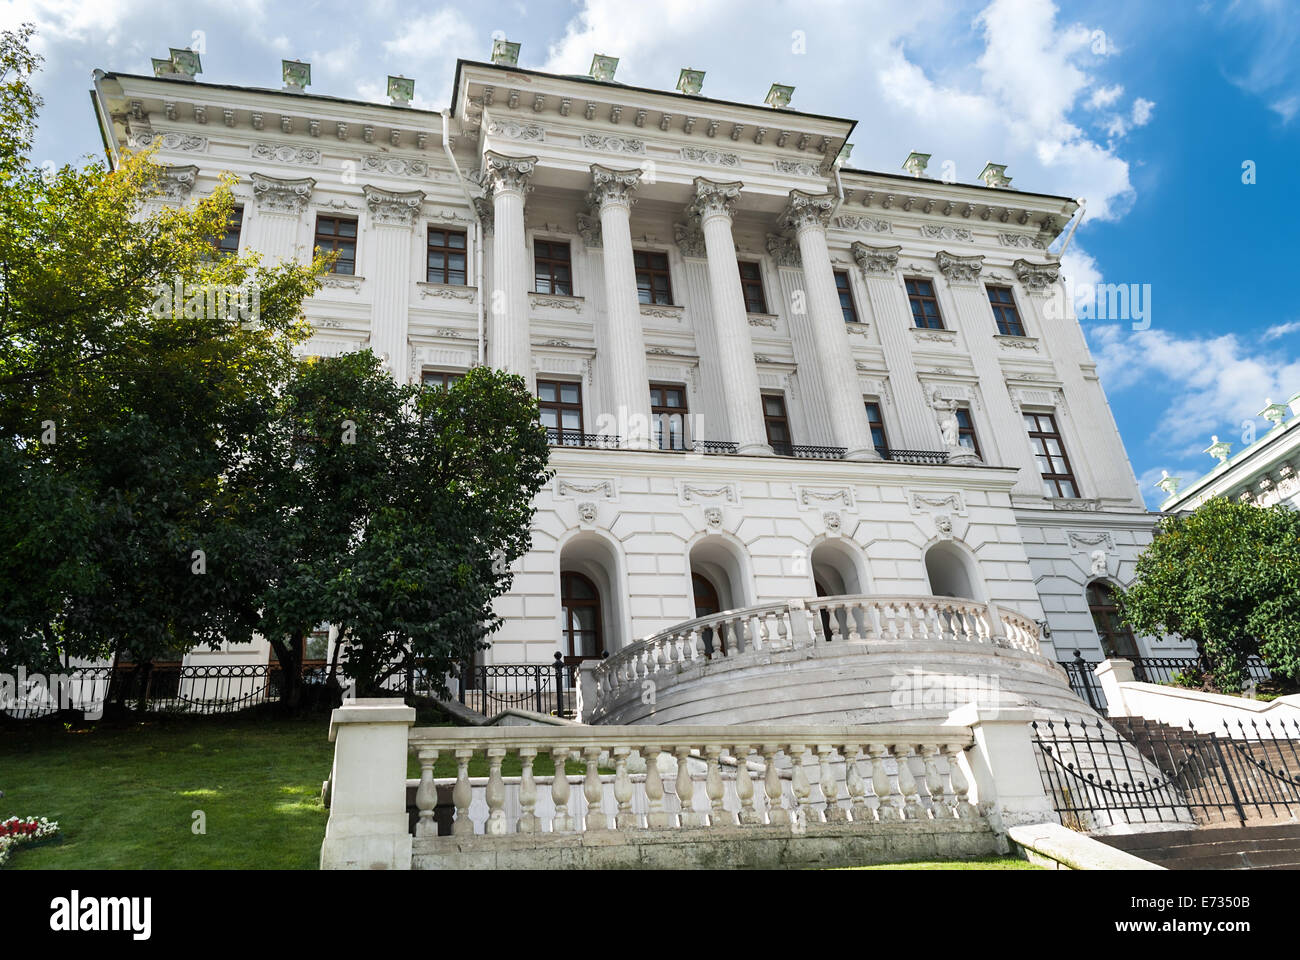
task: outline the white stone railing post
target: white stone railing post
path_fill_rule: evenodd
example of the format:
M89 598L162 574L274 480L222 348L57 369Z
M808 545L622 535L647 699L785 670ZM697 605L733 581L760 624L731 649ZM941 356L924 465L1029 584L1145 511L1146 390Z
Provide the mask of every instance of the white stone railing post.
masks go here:
M1034 715L1028 708L997 708L971 702L950 713L946 725L971 729L974 743L970 750L959 754L958 761L965 764L975 788L975 801L995 831L1003 835L1008 828L1022 824L1060 822L1042 785L1037 754L1030 727Z
M336 744L330 790L330 814L320 856L320 869L411 869L412 842L406 806L406 778L409 728L415 723L416 711L399 699L379 698L351 700L332 712L328 738Z
M602 661L596 660L584 660L579 663L576 687L576 712L579 722L590 723L600 697L597 671L601 666Z
M1115 717L1125 716L1129 715L1122 684L1135 682L1134 665L1130 660L1116 658L1103 661L1093 671L1099 682L1105 699L1109 715Z

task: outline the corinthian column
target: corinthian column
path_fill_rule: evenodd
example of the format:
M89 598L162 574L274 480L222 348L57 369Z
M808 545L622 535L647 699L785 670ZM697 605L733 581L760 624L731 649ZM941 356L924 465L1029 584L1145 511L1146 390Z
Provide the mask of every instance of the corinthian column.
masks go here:
M780 219L781 227L794 229L801 257L814 342L835 445L845 448L847 460L881 459L873 445L850 343L846 332L827 244L826 229L836 201L830 194L815 195L792 189L789 202Z
M529 261L524 229L524 197L537 162L537 157L511 157L488 151L484 156L484 170L493 204L493 285L488 303L490 312L489 339L490 361L493 366L525 377L529 376L531 351L529 321Z
M732 232L732 214L743 184L739 182L722 183L695 178L695 200L688 206L688 214L698 220L705 242L713 323L715 327L724 399L731 434L741 454L771 454L763 421L757 371Z
M368 236L367 271L373 292L370 341L372 350L383 359L391 375L402 384L407 380L408 315L410 298L412 230L425 196L422 191L392 192L366 184L363 189L370 217L371 229Z
M639 184L640 170L616 170L593 164L593 188L588 198L592 206L598 209L601 224L606 308L599 336L602 351L606 354L605 370L624 445L645 450L650 444L649 377L637 290L630 226L631 193Z

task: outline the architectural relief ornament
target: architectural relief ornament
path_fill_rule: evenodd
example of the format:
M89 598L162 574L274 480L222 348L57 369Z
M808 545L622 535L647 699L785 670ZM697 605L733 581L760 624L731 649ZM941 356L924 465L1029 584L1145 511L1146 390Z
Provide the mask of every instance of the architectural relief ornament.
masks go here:
M912 492L910 499L910 505L913 512L924 513L947 508L952 512L960 515L965 513L965 507L961 494L957 492L939 491L941 492Z
M706 258L706 247L703 235L698 226L686 223L675 223L673 226L675 242L683 257Z
M715 529L721 526L723 519L723 514L721 509L717 507L709 507L704 510L705 521L708 526Z
M826 228L836 204L834 196L829 193L813 194L797 189L790 191L788 205L779 217L778 222L782 228L798 230L813 227Z
M956 337L956 331L952 330L942 330L927 328L912 327L913 338L917 340L921 340L947 344L951 344L955 343Z
M777 319L775 315L757 314L748 314L748 321L751 326L758 326L767 327L775 330L777 325Z
M346 289L356 292L360 292L364 278L360 277L334 274L327 274L320 277L320 285L324 288Z
M687 502L693 502L697 499L716 499L721 498L730 503L738 502L734 485L728 484L713 488L696 486L689 484L683 484L681 488L682 499Z
M1038 339L1032 338L998 334L994 337L1003 347L1016 349L1038 351L1039 349Z
M1088 552L1092 549L1100 546L1108 550L1113 550L1115 546L1112 536L1109 532L1081 532L1072 530L1067 532L1067 537L1071 547L1077 551Z
M791 174L809 177L818 177L822 174L819 164L808 161L776 160L773 164L775 171L779 173Z
M892 225L889 221L865 216L847 215L841 215L834 218L833 223L836 227L848 230L879 233L892 233Z
M1046 250L1046 245L1042 239L1024 234L1014 233L998 233L998 240L1001 246Z
M1026 288L1032 292L1040 293L1047 292L1059 279L1059 265L1050 263L1038 264L1022 259L1018 259L1012 264L1017 277Z
M593 134L584 134L582 139L583 147L608 152L642 155L646 153L645 141L641 139Z
M632 193L640 184L641 171L637 169L627 170L617 170L594 163L591 168L593 183L592 189L587 195L587 204L597 209L608 202L630 207L634 201Z
M942 225L923 224L920 229L923 237L934 239L953 240L973 242L973 232L967 228L958 228Z
M250 173L254 199L260 211L291 214L297 215L302 211L310 199L316 182L314 178L288 179L271 178L258 173Z
M740 167L740 159L737 155L704 148L685 147L680 150L680 155L683 160L717 166L736 168Z
M679 323L683 320L685 310L682 306L666 305L639 304L641 316L645 317L674 320Z
M719 182L699 177L694 179L695 191L695 198L688 207L688 213L693 219L702 220L710 216L719 215L731 216L738 201L743 184L739 182Z
M593 523L597 515L597 507L594 502L584 501L578 505L578 514L581 522L586 523Z
M1090 576L1097 577L1104 577L1108 575L1107 562L1107 551L1099 549L1092 551L1090 557L1091 561L1090 572Z
M965 257L954 255L946 251L941 251L936 255L936 260L939 270L949 282L958 282L973 283L978 282L983 266L983 256L977 256Z
M161 132L146 130L139 133L133 133L130 140L133 146L146 148L156 144L164 151L204 152L208 150L208 139L204 137L173 132Z
M189 196L196 182L199 169L197 165L183 165L181 166L159 166L153 173L153 182L162 200L175 202L184 202Z
M855 241L851 248L852 254L865 275L886 276L892 275L896 270L901 246L874 246Z
M421 298L433 298L459 300L474 301L476 296L476 288L457 285L422 283L419 288Z
M266 143L255 143L250 148L251 159L314 166L319 166L321 162L321 151L313 147L288 144Z
M615 496L613 479L598 480L587 484L563 479L558 479L556 483L556 495L562 497L567 493L574 493L586 495L601 494L605 499L613 500Z
M1054 510L1063 511L1081 511L1094 512L1101 509L1100 499L1070 498L1050 498L1049 502Z
M940 537L946 539L950 539L953 534L953 522L951 517L946 514L936 514L934 518L935 527Z
M802 267L801 255L797 244L790 238L774 234L768 234L766 240L767 251L777 266Z
M366 155L362 161L362 171L397 177L425 177L429 175L429 165L425 160L378 155Z
M594 248L602 246L603 241L601 223L598 217L590 214L580 213L576 216L578 231L583 240L585 247Z
M583 302L580 298L549 296L530 294L529 297L531 305L536 308L546 308L570 310L576 313L581 313Z
M834 511L824 511L823 518L827 532L832 535L840 535L842 523L839 513Z
M368 208L374 223L408 226L413 224L423 202L424 193L418 190L401 192L388 191L366 184L363 189Z
M544 128L538 124L532 123L525 123L509 118L491 120L487 127L488 134L504 137L515 140L538 142L543 142L545 138Z
M812 506L818 503L827 503L839 500L845 508L853 509L853 498L849 489L845 488L824 489L801 487L798 493L799 501L802 506Z
M491 191L504 190L523 192L528 191L530 178L535 171L538 158L534 156L523 157L507 156L488 150L484 155L484 168L481 175Z

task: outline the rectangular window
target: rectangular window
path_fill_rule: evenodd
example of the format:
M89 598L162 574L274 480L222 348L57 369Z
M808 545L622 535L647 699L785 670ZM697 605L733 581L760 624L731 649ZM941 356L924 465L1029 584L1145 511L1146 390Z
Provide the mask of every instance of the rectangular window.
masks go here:
M687 404L685 388L679 385L652 383L650 387L650 397L654 439L657 447L662 450L685 450L685 433L687 410Z
M451 372L437 371L425 371L422 375L422 386L431 388L444 389L448 388L455 382L461 378L464 374Z
M960 445L966 447L975 453L975 455L983 459L970 410L965 407L959 407L954 411L958 426L958 441Z
M638 251L633 253L639 303L671 305L673 301L670 278L668 256L664 253Z
M573 446L582 445L583 419L581 397L581 384L577 382L537 380L540 422L547 430L549 442Z
M756 262L738 262L743 294L747 313L768 313L762 281L760 264Z
M762 401L767 440L777 455L788 456L793 455L790 430L784 398L781 394L762 394Z
M999 333L1005 335L1025 337L1025 331L1017 310L1011 288L1003 286L987 286L987 291L990 303L993 310Z
M1044 495L1050 497L1060 497L1073 498L1078 497L1077 487L1053 414L1041 413L1024 413L1024 420L1042 478Z
M875 450L883 457L888 457L888 446L887 435L879 401L866 401L865 406L870 429Z
M859 322L851 290L848 271L835 271L834 276L843 318L846 323L855 323Z
M932 281L922 278L905 278L905 285L916 328L945 329L943 323L935 290Z
M329 271L338 274L355 275L357 234L357 219L321 215L317 217L314 243L315 247L325 253L338 252L338 258Z
M540 240L534 242L535 293L573 296L571 258L569 242Z
M467 285L467 269L466 236L465 232L448 230L430 225L427 236L427 282L455 285Z
M227 222L226 229L217 242L217 250L220 255L238 255L242 226L243 206L235 206Z

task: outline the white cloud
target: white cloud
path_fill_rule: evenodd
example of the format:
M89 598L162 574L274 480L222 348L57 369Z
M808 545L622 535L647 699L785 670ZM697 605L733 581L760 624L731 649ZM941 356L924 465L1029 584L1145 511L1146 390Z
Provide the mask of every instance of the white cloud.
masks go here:
M1132 126L1139 127L1146 125L1150 120L1154 110L1155 102L1139 97L1133 102L1132 113Z
M1123 93L1125 88L1121 85L1117 85L1097 87L1087 102L1089 108L1095 110L1107 108L1114 104Z
M1270 104L1270 109L1279 114L1282 118L1284 123L1289 123L1295 116L1300 109L1300 96L1290 96Z
M1277 339L1292 333L1300 332L1300 321L1292 321L1269 326L1261 336L1261 340L1266 341Z

